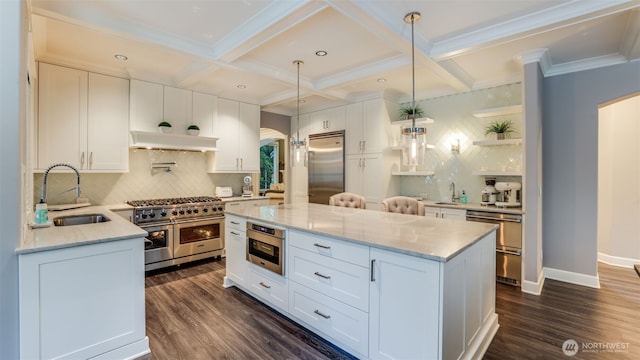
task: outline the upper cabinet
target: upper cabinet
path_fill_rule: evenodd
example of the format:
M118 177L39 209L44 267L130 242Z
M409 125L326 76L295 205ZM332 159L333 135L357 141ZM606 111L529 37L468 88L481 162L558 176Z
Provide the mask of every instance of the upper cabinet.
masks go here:
M308 134L313 134L345 130L346 122L346 110L344 106L333 108L315 112L309 114L309 118L307 126L308 130Z
M38 149L37 170L43 170L56 163L67 163L83 171L110 172L128 172L128 136L129 80L101 75L40 62L39 69L38 138Z
M358 103L347 105L346 110L346 154L350 155L382 152L387 140L390 122L386 105L384 99L380 98Z
M130 84L130 130L135 131L157 132L158 125L164 118L164 92L163 85L131 79Z
M260 166L259 150L260 142L260 106L221 98L218 101L218 115L213 127L213 131L219 139L217 144L218 150L215 154L210 155L209 171L227 173L250 172L260 172Z

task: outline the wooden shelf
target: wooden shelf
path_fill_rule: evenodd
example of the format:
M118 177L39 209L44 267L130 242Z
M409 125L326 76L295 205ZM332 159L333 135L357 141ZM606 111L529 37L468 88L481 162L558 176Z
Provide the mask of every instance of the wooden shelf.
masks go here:
M515 139L493 140L479 140L473 141L473 145L484 146L490 146L511 145L518 145L522 143L523 139L522 138L519 138Z
M392 145L391 150L402 150L402 146L393 146ZM427 144L426 147L427 150L430 150L435 148L435 146L431 144Z
M522 172L520 171L511 171L489 170L479 170L477 171L472 171L473 176L474 175L483 176L522 176Z
M515 105L511 106L501 107L494 108L484 109L473 112L473 116L480 118L484 118L505 115L516 114L522 112L522 105Z
M431 170L418 170L416 171L393 171L392 170L391 175L396 176L431 176L435 174L435 172Z

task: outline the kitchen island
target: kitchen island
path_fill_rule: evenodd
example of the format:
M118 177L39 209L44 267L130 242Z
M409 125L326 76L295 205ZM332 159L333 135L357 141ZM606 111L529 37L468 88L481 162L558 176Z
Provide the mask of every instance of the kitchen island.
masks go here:
M495 225L432 219L417 216L312 204L255 207L236 212L228 210L226 219L227 271L224 286L237 286L291 319L360 358L465 359L481 358L498 328L495 306ZM282 246L284 275L280 275L245 260L247 222L283 230L286 235Z
M46 227L26 230L25 237L16 251L19 257L20 339L20 351L22 359L87 359L135 359L150 352L145 326L144 238L148 233L107 208L100 205L49 213L49 218L93 214L105 215L110 221L78 225Z

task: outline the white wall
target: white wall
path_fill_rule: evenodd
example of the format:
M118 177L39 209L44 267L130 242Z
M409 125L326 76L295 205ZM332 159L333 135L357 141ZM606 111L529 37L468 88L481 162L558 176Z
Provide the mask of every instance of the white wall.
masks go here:
M611 104L599 109L598 168L598 244L599 260L609 263L630 267L635 263L640 263L640 141L640 95Z

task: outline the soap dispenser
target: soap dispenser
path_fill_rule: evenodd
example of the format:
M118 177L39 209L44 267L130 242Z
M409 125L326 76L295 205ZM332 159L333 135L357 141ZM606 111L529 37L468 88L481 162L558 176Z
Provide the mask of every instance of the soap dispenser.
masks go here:
M36 204L35 215L35 224L41 225L42 224L46 224L48 220L48 211L47 204L41 198L40 203Z
M462 196L461 194L460 199L461 203L467 203L467 196L465 190L462 190Z

